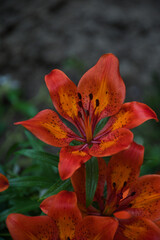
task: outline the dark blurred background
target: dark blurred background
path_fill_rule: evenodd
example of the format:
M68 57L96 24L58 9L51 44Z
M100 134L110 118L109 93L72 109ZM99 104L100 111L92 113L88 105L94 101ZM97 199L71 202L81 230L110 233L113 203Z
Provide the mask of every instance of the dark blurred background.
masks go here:
M71 79L77 83L84 72L89 68L94 65L102 54L111 52L119 58L121 75L127 87L127 95L126 100L133 100L145 102L155 110L159 116L160 88L160 8L160 0L143 0L139 1L117 0L34 0L0 0L0 19L1 24L0 29L0 100L1 102L0 113L1 122L0 127L0 134L1 138L0 145L2 163L6 162L6 156L16 143L22 140L24 129L21 127L13 127L13 122L29 118L35 115L39 110L52 107L48 92L44 82L44 76L54 68L58 68L64 71ZM159 125L152 122L147 124L145 129L140 126L138 131L140 144L144 142L147 138L150 144L155 143L159 150L159 134L158 129Z

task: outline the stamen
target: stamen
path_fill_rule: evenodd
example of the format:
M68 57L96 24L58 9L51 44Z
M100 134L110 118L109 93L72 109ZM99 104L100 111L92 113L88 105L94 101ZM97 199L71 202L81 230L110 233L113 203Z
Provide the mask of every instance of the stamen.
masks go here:
M84 150L88 145L88 143L84 144L79 150L80 151Z
M112 183L114 190L116 187L116 183L114 181L113 184Z
M89 95L90 100L94 99L93 98L93 94L91 92Z
M78 103L79 107L83 108L81 107L83 107L82 102L83 101L79 101Z
M128 182L124 181L123 188L128 184L126 183Z
M99 104L99 99L96 99L96 107L98 107L100 103Z
M89 116L89 110L86 110L86 115Z
M80 111L78 111L78 117L81 118L82 118L82 115Z
M78 97L81 101L82 97L81 94L78 92Z
M132 192L130 196L134 196L136 193L137 192Z

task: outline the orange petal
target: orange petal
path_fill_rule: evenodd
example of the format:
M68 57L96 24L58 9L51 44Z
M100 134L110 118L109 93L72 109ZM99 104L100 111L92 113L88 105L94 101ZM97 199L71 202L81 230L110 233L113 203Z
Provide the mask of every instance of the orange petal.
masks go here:
M68 146L64 148L61 149L60 154L60 158L59 165L58 167L60 176L62 180L64 180L72 176L73 173L84 163L90 159L91 157L88 153L89 150L87 146L84 150L80 150L83 146L84 145L79 145L77 146Z
M98 216L88 216L83 219L83 220L78 226L76 229L76 236L77 236L76 240L102 240L106 239L109 240L113 240L114 236L118 226L118 223L114 218Z
M125 220L121 220L117 232L116 232L114 240L159 240L160 238L160 230L152 221L148 220L149 219L134 217L136 218L132 218Z
M78 169L77 169L71 177L72 186L73 186L75 194L76 193L78 205L80 209L82 212L86 212L87 211L86 208L86 173L85 166L84 164Z
M63 147L68 145L74 138L75 134L61 121L58 115L53 111L48 109L40 112L34 117L33 118L28 120L15 123L16 125L20 124L30 131L38 138L42 141L53 146L59 147Z
M61 191L61 192L54 196L52 196L46 199L42 202L40 206L43 212L47 213L47 215L51 217L56 223L59 229L59 239L67 239L74 240L75 238L75 229L77 225L78 225L82 218L81 214L77 206L77 201L76 194L73 192Z
M107 196L109 197L110 195L114 190L117 195L123 188L123 193L127 189L136 181L138 177L140 172L140 168L143 162L144 151L144 147L142 145L136 144L134 141L127 150L122 151L119 153L114 155L110 160L107 167Z
M160 229L160 219L157 221L155 221L155 223Z
M132 216L129 212L125 211L118 211L120 212L115 212L114 215L116 218L121 219L127 219L132 217Z
M0 192L2 192L6 190L9 186L9 184L8 180L4 175L0 173Z
M146 217L150 219L155 221L159 219L160 219L160 175L147 175L138 179L136 183L134 185L130 190L130 192L136 191L134 192L136 193L134 199L130 202L132 205L132 206L129 210L130 213L135 216L139 216Z
M115 154L125 149L130 145L133 140L133 136L132 132L127 129L125 129L121 128L107 134L108 135L99 139L101 142L97 144L93 144L93 145L89 151L89 154L93 156L99 157L108 156Z
M75 84L61 71L56 69L52 71L47 75L45 77L45 81L47 86L53 103L56 109L61 115L62 116L72 122L74 121L75 117L79 116L78 115L78 108L79 110L78 101L78 97L77 88Z
M31 217L20 214L10 214L7 218L6 223L9 231L13 239L14 240L37 240L41 239L50 240L58 240L58 230L56 225L52 219L47 216L45 216Z
M137 102L130 102L123 104L123 105L119 112L110 118L105 127L101 132L106 132L104 131L112 130L112 131L119 128L126 128L131 129L136 127L140 125L144 122L150 119L154 119L157 121L158 121L157 117L154 111L149 107L145 104Z
M98 182L97 187L94 198L94 201L98 202L99 204L100 209L103 210L104 208L104 188L106 181L107 171L107 167L106 163L103 158L98 158L98 163L99 171Z
M79 83L78 87L78 91L81 93L85 108L86 109L90 108L89 107L89 100L90 102L89 94L93 95L92 103L92 107L97 110L95 112L99 117L99 119L109 116L110 116L118 112L124 100L125 96L125 86L119 72L119 62L117 58L112 54L106 54L102 56L101 57L95 66L93 67L83 75ZM99 105L96 109L96 100L97 98L99 101Z

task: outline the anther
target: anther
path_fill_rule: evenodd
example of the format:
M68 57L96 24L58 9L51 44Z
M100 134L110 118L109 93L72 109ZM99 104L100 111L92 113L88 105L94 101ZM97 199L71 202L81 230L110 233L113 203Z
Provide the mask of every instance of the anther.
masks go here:
M114 181L113 184L112 183L114 190L116 187L116 183Z
M100 106L99 105L99 101L100 100L96 99L96 107Z
M128 182L124 181L123 188L128 184L126 183Z
M82 115L80 111L78 111L78 117L81 118L82 118Z
M84 107L82 105L82 101L79 101L78 103L79 107Z
M133 196L137 193L135 192L133 192L132 191L131 196Z
M69 236L67 239L68 240L70 240Z
M89 95L90 100L94 99L93 98L93 94L91 92Z
M81 101L82 97L81 94L78 92L78 97Z
M130 209L132 206L131 202L128 206Z

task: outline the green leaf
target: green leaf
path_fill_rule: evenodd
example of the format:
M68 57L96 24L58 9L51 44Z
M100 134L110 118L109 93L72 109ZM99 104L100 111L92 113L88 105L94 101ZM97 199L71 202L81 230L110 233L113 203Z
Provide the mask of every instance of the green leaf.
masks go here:
M30 143L33 148L33 149L41 151L42 149L43 151L42 145L43 143L33 136L30 132L26 131L25 130L25 135L26 135Z
M45 187L43 188L50 187L52 183L52 181L51 180L45 177L33 176L27 176L23 177L19 177L11 179L9 179L10 186L19 187Z
M9 209L7 209L2 212L1 213L0 221L4 221L7 217L9 214L14 213L24 213L29 211L34 210L37 208L38 210L39 206L39 203L34 201L29 200L25 200L25 202L23 201L19 201L19 203L15 206Z
M98 167L98 163L97 158L93 157L88 161L86 163L86 205L87 207L92 203L95 193L97 187L98 179L98 172L99 174Z
M6 194L6 191L5 193L1 193L0 198L0 203L6 202L10 199L14 197L16 197L16 193L12 194L10 193Z
M94 133L95 136L106 124L108 120L108 117L105 118L100 120L96 126Z
M40 201L52 195L54 195L63 190L69 190L71 188L71 184L70 179L68 179L64 181L63 181L60 179L50 187L47 191L39 200Z
M49 164L57 168L58 168L59 157L46 152L34 150L32 149L22 149L24 150L20 150L15 153L18 154L23 155L32 159L34 159L38 161L40 161L44 163Z

